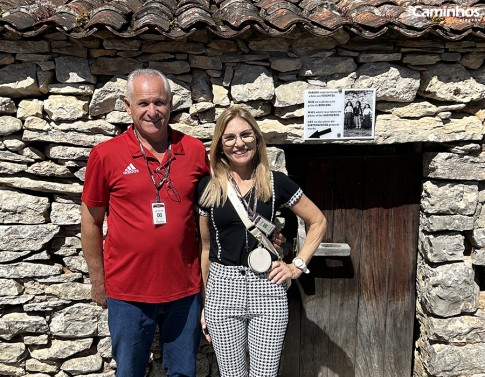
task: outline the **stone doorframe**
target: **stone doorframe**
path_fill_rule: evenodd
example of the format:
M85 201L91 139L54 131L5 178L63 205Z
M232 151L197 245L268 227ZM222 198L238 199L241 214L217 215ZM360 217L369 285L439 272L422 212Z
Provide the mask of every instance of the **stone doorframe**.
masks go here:
M485 179L485 157L481 152L481 145L475 144L454 145L440 152L424 152L423 157L423 185L421 201L417 272L417 318L419 325L419 337L416 342L415 355L414 376L453 376L472 375L485 372L485 295L484 288L485 242L485 211L482 211L485 200L483 180Z

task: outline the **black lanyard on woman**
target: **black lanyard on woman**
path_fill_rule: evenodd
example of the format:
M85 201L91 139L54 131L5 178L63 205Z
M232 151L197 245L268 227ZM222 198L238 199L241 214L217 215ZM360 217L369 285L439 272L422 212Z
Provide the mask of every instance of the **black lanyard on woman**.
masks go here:
M250 200L246 201L239 188L232 174L229 174L229 179L232 185L243 202L250 218L252 219L256 215L257 207L257 199L256 195L257 191L256 186L252 187L251 186L250 192L249 199ZM251 197L253 190L254 188L254 195L253 208L250 208Z
M139 143L141 152L145 161L150 177L155 188L156 196L156 202L160 204L160 198L159 191L168 179L169 177L171 164L172 154L172 150L170 140L170 135L168 132L168 149L167 147L168 153L168 165L163 176L161 181L157 185L155 177L152 172L149 166L148 161L145 150L138 136L137 132L135 128L133 128L135 136Z

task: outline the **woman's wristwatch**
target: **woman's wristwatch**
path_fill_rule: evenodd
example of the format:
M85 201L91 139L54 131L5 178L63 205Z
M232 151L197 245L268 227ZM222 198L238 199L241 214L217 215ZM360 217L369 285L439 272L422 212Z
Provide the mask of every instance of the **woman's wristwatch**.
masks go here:
M292 261L292 262L297 268L301 270L305 273L308 274L310 271L307 267L306 263L300 258L294 258Z

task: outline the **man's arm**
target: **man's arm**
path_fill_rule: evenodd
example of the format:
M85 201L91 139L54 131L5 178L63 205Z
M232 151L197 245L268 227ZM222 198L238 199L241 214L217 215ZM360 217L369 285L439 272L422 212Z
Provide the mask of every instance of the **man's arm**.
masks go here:
M92 300L106 308L106 302L104 284L103 240L103 223L106 211L106 207L89 207L82 202L81 211L81 243L84 257L87 263L91 285L91 292Z

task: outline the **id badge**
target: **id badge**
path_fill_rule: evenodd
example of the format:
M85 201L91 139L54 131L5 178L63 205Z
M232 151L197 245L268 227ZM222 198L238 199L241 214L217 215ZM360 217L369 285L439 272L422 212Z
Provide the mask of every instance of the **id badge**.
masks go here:
M158 203L152 203L152 211L153 221L154 225L162 225L167 223L166 215L165 203L160 203L156 202Z
M274 230L276 226L268 220L259 214L257 214L254 220L254 222L255 226L267 236L269 236Z

